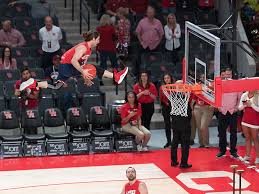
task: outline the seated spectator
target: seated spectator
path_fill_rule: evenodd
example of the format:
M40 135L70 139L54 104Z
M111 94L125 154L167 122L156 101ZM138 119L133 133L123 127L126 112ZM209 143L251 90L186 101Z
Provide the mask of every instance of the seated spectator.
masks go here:
M39 32L39 38L42 42L42 48L43 52L42 59L42 65L43 69L47 69L46 68L53 65L52 62L53 56L58 55L60 52L60 42L62 39L62 33L60 28L54 25L53 26L53 21L51 17L50 16L46 16L44 22L45 22L45 26L40 29Z
M146 17L141 20L140 21L136 29L136 33L139 41L140 42L142 51L138 52L140 53L149 51L154 51L157 49L158 49L160 43L163 37L164 33L163 27L161 23L158 19L155 18L155 10L153 7L149 6L148 5L147 12L147 17Z
M98 52L99 50L100 56L100 65L103 69L107 69L107 58L109 58L113 67L117 68L116 48L116 41L117 39L115 29L113 25L112 24L110 16L106 14L105 14L101 17L100 22L100 27L99 25L96 29L100 34L100 42L97 47Z
M176 0L162 0L162 13L165 15L167 15L171 13L175 14L176 12Z
M209 9L214 8L214 0L199 0L198 3L198 7L204 9Z
M106 13L112 17L112 19L111 17L113 23L115 23L116 19L117 13L116 13L118 8L123 7L123 8L127 8L127 14L129 11L129 1L127 0L107 0L105 7L106 7Z
M26 67L21 72L21 80L18 80L15 85L15 96L21 97L20 105L21 107L22 112L28 109L36 109L38 108L39 100L39 88L37 87L34 89L30 89L28 88L24 90L21 92L19 89L21 84L31 78L31 74L30 70Z
M130 10L134 13L136 13L138 15L144 15L146 11L148 4L148 0L130 0L129 3Z
M142 113L141 106L138 102L136 95L134 92L128 92L127 95L126 99L126 103L121 107L121 119L122 119L121 123L122 127L122 131L129 133L134 134L136 139L136 143L138 144L138 151L148 151L148 149L147 144L150 139L151 135L151 133L142 125L141 118Z
M31 6L31 16L36 19L41 19L49 15L52 17L56 17L56 10L54 5L46 0L18 0L8 4L11 6L12 6L18 3L25 3Z
M57 79L59 74L58 69L58 67L60 63L61 57L59 55L55 55L53 58L52 63L53 61L53 66L49 67L45 70L45 76L47 80L51 80L53 84L54 83L58 80Z
M25 45L25 40L22 34L22 33L17 30L13 28L12 29L11 21L9 20L5 20L2 24L4 29L0 30L0 46L3 47L7 46L8 47L21 47Z
M16 59L12 57L12 52L10 47L4 47L2 51L2 54L0 60L0 70L7 69L17 69L17 64Z
M118 36L117 46L116 46L118 54L125 56L129 55L128 54L128 47L130 44L130 30L131 26L130 22L126 17L126 13L127 15L126 9L121 7L117 11L117 15L119 19L117 23L116 30L117 38Z

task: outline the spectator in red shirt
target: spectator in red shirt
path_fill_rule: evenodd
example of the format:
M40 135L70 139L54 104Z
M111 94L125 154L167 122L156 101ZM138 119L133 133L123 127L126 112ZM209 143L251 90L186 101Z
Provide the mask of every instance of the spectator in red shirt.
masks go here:
M96 28L97 32L99 32L100 36L100 42L97 47L98 52L99 50L100 56L100 65L103 69L107 69L107 58L109 58L111 62L112 66L117 68L116 48L116 40L117 38L114 26L111 24L111 20L109 15L105 14L101 17L100 22L100 26Z
M130 0L129 3L130 8L132 12L137 14L138 15L144 15L146 11L148 4L148 0Z
M127 95L126 99L126 103L121 107L121 120L122 130L128 133L134 134L136 139L136 143L138 144L138 151L148 151L147 144L150 139L151 135L151 134L143 125L142 127L141 119L142 111L141 106L138 102L136 95L134 92L128 92Z
M171 144L171 131L172 127L171 114L170 115L171 109L171 104L170 102L164 93L163 89L163 85L170 84L174 83L173 82L173 79L171 75L172 74L166 73L163 75L162 84L159 90L160 102L162 110L162 114L164 119L165 126L165 130L167 142L164 147L165 148L169 147ZM165 92L167 92L166 90Z
M125 56L129 55L128 54L128 47L130 44L130 29L131 25L129 20L126 17L126 13L127 15L126 9L121 7L117 11L117 15L119 19L116 26L116 32L118 39L116 47L117 49L118 54Z
M142 112L144 113L141 118L144 126L148 129L150 130L150 124L152 116L154 112L154 101L155 101L158 94L157 95L157 90L154 84L150 81L150 77L147 71L142 71L140 74L139 78L139 82L134 85L134 92L136 93L139 103L141 103Z
M214 7L214 0L199 0L198 3L199 8L206 9L210 9Z
M12 52L10 47L4 47L2 51L2 55L0 59L0 70L5 69L17 69L17 64L16 59L12 57Z
M26 67L21 71L22 77L22 79L17 81L15 85L15 96L21 97L21 107L22 111L29 109L36 109L38 108L39 100L39 89L38 87L30 89L28 87L26 90L20 91L20 85L24 82L30 79L31 78L31 74L30 70Z
M106 13L110 15L113 18L111 18L114 24L116 20L117 13L116 13L117 11L120 7L127 8L127 13L129 13L129 1L127 0L107 0L106 5Z

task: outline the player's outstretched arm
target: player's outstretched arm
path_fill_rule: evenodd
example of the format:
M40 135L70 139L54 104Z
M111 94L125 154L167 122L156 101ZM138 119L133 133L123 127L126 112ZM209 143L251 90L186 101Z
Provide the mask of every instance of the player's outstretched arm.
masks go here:
M146 184L143 182L139 184L139 190L140 194L148 194L148 192Z

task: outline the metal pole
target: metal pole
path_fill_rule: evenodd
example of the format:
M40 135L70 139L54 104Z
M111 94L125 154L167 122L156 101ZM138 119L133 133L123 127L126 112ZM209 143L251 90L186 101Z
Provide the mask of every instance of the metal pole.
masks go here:
M79 23L80 27L80 34L82 34L82 0L80 0L80 4L79 7L80 5L79 12L79 18L80 16L79 20L80 24Z
M231 165L230 167L232 168L233 172L233 191L232 189L233 193L234 194L235 194L235 180L236 182L235 178L236 172L236 167L237 169L238 165Z
M74 0L72 0L72 21L74 21Z
M67 0L64 0L64 7L67 8Z
M235 41L237 40L237 25L238 13L237 4L237 0L232 0L232 16L233 14L232 21L233 30L232 33L232 40ZM232 69L235 71L237 71L237 49L235 44L233 44L232 47L232 60L231 58L232 65Z
M87 20L88 26L88 32L90 29L90 10L88 9L87 8L88 12L87 10L88 14L87 18L88 22Z

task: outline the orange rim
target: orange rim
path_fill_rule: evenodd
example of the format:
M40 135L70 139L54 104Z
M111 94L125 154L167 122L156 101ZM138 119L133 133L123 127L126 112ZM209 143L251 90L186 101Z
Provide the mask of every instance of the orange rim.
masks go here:
M167 84L162 86L163 90L173 92L187 92L185 93L190 92L196 94L201 94L202 92L202 86L199 84L192 85L188 84L183 84L178 83L174 84Z

